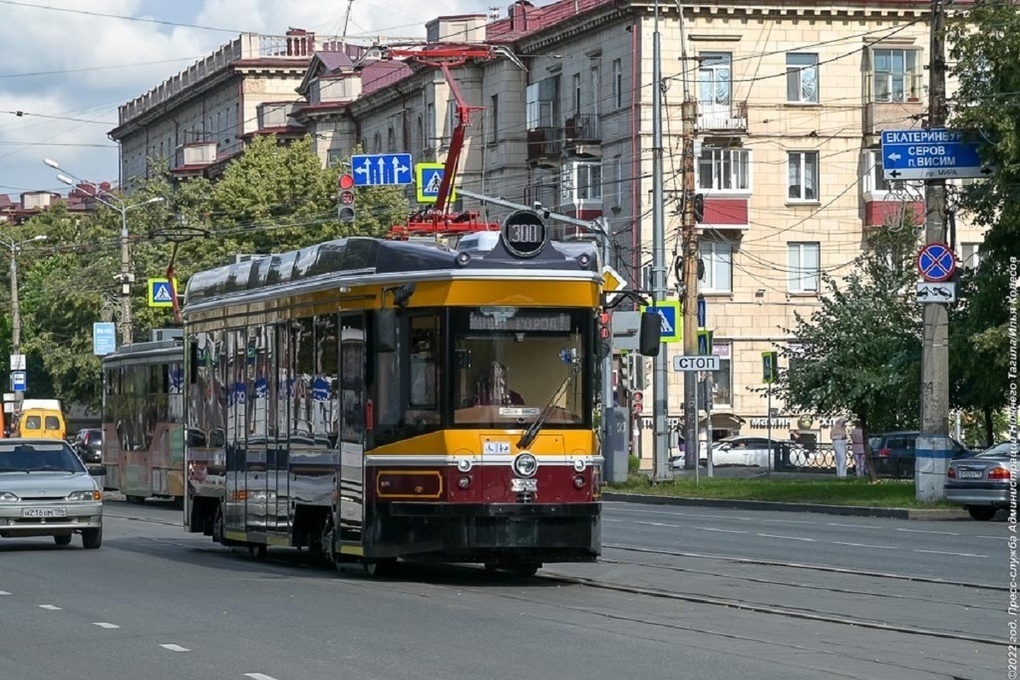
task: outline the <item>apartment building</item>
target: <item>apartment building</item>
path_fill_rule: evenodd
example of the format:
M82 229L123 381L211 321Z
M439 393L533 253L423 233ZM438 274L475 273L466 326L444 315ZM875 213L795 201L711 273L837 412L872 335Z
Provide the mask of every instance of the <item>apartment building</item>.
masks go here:
M715 376L711 422L716 436L799 432L826 440L828 423L816 414L789 412L775 399L771 415L761 391L761 353L797 340L788 336L796 313L808 316L819 303L823 272L839 279L869 245L869 236L908 215L923 216L923 188L910 182L891 183L882 179L881 131L923 127L927 110L928 8L927 0L721 0L683 3L682 20L675 3L660 3L657 20L652 0L564 0L541 6L517 0L499 20L483 15L440 17L426 25L429 42L484 42L506 46L526 67L503 58L469 62L453 71L466 101L479 106L462 155L458 183L463 188L588 219L606 218L616 242L613 264L633 286L647 288L651 259L653 33L660 35L668 261L678 249L682 135L681 108L685 100L697 101L696 185L705 202L698 242L704 271L699 283L721 368ZM180 102L195 115L180 119L182 131L230 131L230 139L204 139L206 157L190 167L179 152L190 144L161 112L189 89L166 84L121 109L122 167L126 177L143 172L144 155L156 156L154 139L174 150L170 166L176 173L207 172L213 161L239 149L237 139L274 127L251 112L286 103L284 134L309 133L323 163L338 162L357 144L367 153L411 152L416 162L445 160L456 111L441 71L409 61L383 59L381 51L315 43L300 74L296 57L284 78L277 57L269 70L228 68L232 76L191 88L202 95ZM961 222L955 246L963 264L977 262L981 234ZM651 457L651 415L647 409L636 418L636 445L647 465ZM683 373L669 375L669 422L680 423ZM634 379L650 405L650 365L642 361ZM275 80L256 98L248 79L256 72ZM225 112L235 110L224 126L210 121L209 111ZM670 265L671 297L677 298L677 276ZM221 101L223 105L198 109L198 101ZM682 352L679 344L670 345L669 356Z

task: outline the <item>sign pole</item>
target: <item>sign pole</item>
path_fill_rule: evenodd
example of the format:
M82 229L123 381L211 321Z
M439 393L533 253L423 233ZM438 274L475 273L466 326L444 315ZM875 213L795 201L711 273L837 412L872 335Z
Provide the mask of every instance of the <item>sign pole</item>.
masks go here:
M945 498L944 484L951 450L948 434L948 404L949 400L948 359L948 308L942 304L927 304L923 306L921 409L921 432L916 443L915 472L916 500L929 502ZM929 126L933 128L943 127L946 117L945 101L946 87L944 0L932 0L930 32L930 83ZM945 192L945 179L929 177L926 181L925 203L926 207L925 244L945 243L947 237L945 218L946 207Z

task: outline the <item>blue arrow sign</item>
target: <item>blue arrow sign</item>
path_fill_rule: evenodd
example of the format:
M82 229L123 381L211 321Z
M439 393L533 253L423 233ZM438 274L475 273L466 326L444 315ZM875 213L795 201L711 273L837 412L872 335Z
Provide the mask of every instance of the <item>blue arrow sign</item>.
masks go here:
M943 282L949 280L955 272L956 264L954 253L946 245L939 243L932 243L924 246L920 251L917 259L918 269L925 281L930 282Z
M980 143L959 131L938 128L934 129L900 130L887 130L882 132L881 146L884 180L902 180L940 178L969 178L986 176L992 172L990 168L982 163L978 151Z
M400 185L413 184L413 167L411 154L404 153L398 154L383 154L355 155L351 157L352 173L356 186Z

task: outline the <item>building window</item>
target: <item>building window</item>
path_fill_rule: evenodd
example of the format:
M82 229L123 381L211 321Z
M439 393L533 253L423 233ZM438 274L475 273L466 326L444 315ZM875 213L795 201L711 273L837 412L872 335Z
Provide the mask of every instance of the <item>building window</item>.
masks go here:
M731 100L731 55L727 53L704 52L699 54L700 62L698 81L699 93L699 100L698 104L700 108L723 106L728 107Z
M700 189L711 191L750 191L749 172L750 168L749 151L745 149L735 149L719 147L703 146L698 162L698 185Z
M921 75L918 66L919 50L907 49L875 49L872 53L873 66L874 102L900 102L919 99Z
M596 116L600 113L601 82L600 67L596 65L590 69L591 98L592 104L591 109L591 113Z
M395 130L390 126L387 133L387 153L391 154L397 152L396 145L396 139Z
M703 274L700 279L699 289L707 293L729 293L732 289L732 247L727 241L702 239L698 245L703 266Z
M346 157L345 152L341 149L327 149L327 167L334 167L342 164Z
M373 137L373 149L374 153L382 153L382 140L380 132L376 132Z
M559 76L554 76L528 86L526 90L526 99L527 103L526 116L527 129L532 130L543 127L554 127L558 125L559 107Z
M576 166L576 194L578 200L600 200L602 196L602 167L600 163L578 163Z
M964 269L976 269L980 263L980 243L961 243L961 264Z
M721 407L732 407L732 345L728 343L714 343L713 354L719 357L720 369L712 372L712 401L714 406Z
M889 192L891 188L889 182L884 179L884 172L883 159L881 149L873 149L865 152L864 159L865 172L863 176L863 189L866 194Z
M788 152L788 198L798 201L818 201L819 165L819 159L818 152Z
M431 149L438 145L432 143L436 141L436 128L435 105L431 102L426 105L426 117L425 126L427 138L427 143L426 148Z
M581 112L582 97L581 74L579 73L573 75L572 79L573 101L573 112L576 114Z
M489 111L490 115L490 142L497 142L499 139L499 96L498 95L492 95L490 102L490 107Z
M806 53L790 53L786 55L787 95L787 101L794 103L818 103L819 99L818 80L818 55Z
M608 192L609 204L610 208L616 207L618 208L622 207L622 190L625 180L623 174L624 170L621 156L615 156L612 161L613 173L613 183Z
M820 244L816 242L788 243L788 275L789 293L816 293L819 289L819 278Z
M623 107L623 91L622 62L619 58L612 62L613 101L615 110Z

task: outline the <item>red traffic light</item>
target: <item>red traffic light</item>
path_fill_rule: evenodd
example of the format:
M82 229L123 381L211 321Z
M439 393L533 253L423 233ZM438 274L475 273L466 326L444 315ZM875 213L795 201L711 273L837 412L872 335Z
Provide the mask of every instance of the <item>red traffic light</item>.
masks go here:
M341 174L338 179L339 188L344 190L351 189L355 186L355 181L353 175L349 174Z

